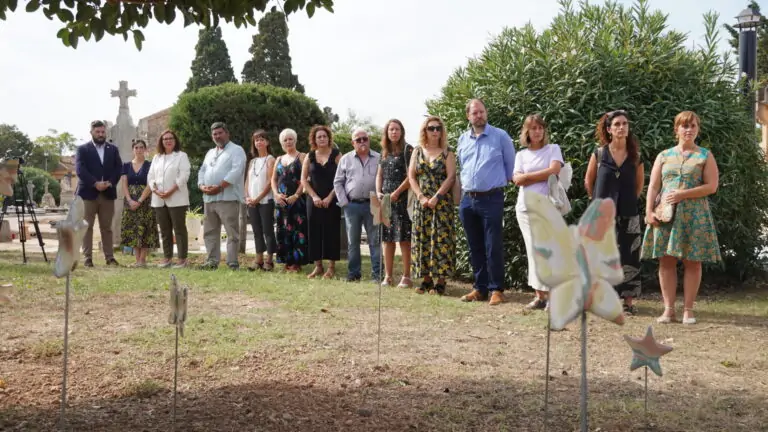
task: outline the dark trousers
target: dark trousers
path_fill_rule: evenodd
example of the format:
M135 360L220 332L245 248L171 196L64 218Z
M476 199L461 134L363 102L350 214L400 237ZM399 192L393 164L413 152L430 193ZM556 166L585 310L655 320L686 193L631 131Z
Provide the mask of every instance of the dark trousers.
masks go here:
M336 261L340 260L340 240L341 218L341 208L336 205L335 199L329 208L316 208L309 198L308 201L308 219L309 260L312 261L327 260Z
M181 260L186 260L188 255L188 234L186 224L186 214L188 206L169 207L165 206L154 208L157 221L160 228L164 258L168 260L172 259L173 255L173 237L175 234L178 251L178 258Z
M276 250L276 242L274 226L274 201L270 200L265 204L258 204L253 207L248 206L248 215L252 230L254 234L255 248L257 254L262 254L266 251L269 255L273 255Z
M466 194L462 198L459 209L459 215L465 230L474 277L474 288L483 293L497 290L504 291L504 265L503 234L502 223L503 217L504 197L503 190L500 189L487 195L472 197Z

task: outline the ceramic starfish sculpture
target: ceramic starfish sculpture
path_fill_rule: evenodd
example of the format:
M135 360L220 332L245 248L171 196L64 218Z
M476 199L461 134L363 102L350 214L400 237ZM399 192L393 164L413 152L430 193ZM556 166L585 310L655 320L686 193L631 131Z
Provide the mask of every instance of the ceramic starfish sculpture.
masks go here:
M13 185L16 180L18 169L18 160L0 160L0 195L7 196L13 196Z
M621 301L613 287L623 281L623 273L615 233L615 206L612 200L595 199L589 206L576 226L568 226L558 210L545 195L531 193L523 195L529 216L537 275L544 284L551 288L550 297L550 325L553 330L559 330L581 315L584 310L620 325L625 323Z
M80 257L80 251L83 237L89 224L84 219L84 203L81 197L77 196L71 203L66 219L57 223L56 228L58 236L59 246L56 259L54 266L54 275L59 278L66 276L75 269Z
M178 282L176 277L172 273L171 277L170 294L170 305L169 324L175 324L179 331L179 335L183 336L185 322L187 314L187 309L188 289L186 286L182 287Z
M672 351L672 347L658 343L654 337L651 326L648 326L645 337L641 338L635 338L625 335L624 338L630 346L633 352L632 360L629 371L633 371L641 367L646 366L658 376L662 376L661 366L659 361L662 356Z

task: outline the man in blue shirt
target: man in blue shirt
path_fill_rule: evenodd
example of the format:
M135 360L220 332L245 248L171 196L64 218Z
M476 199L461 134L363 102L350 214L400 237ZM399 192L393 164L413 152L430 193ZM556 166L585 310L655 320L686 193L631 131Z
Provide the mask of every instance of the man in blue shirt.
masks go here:
M513 142L508 133L487 123L487 112L484 103L478 99L473 99L466 105L466 115L472 127L459 138L457 152L461 170L462 199L459 208L459 215L465 230L474 277L474 290L460 299L467 302L487 300L490 292L490 306L503 303L504 277L503 235L502 228L504 201L504 186L512 181L515 155Z
M238 255L239 239L239 218L240 206L244 201L244 172L246 164L246 154L242 147L230 141L230 136L227 126L221 122L216 122L211 127L212 138L216 146L208 151L198 173L198 187L203 192L204 210L204 242L208 255L207 260L202 269L214 270L218 267L221 256L220 248L221 236L221 227L223 223L227 236L227 264L232 271L239 269Z

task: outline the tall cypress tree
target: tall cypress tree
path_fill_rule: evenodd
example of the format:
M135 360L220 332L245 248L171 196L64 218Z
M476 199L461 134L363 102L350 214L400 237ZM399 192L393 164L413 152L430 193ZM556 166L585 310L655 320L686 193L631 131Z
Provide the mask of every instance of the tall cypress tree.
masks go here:
M196 47L196 56L192 63L191 67L192 75L187 84L185 92L189 92L197 90L203 87L218 85L229 82L237 82L231 62L226 44L222 38L222 33L220 27L203 29L199 31L199 38Z
M277 86L287 88L304 94L304 88L299 82L297 75L292 74L291 58L289 53L288 34L288 28L285 15L274 8L270 12L264 15L258 23L258 34L253 36L253 43L249 50L253 57L245 63L242 73L242 81Z

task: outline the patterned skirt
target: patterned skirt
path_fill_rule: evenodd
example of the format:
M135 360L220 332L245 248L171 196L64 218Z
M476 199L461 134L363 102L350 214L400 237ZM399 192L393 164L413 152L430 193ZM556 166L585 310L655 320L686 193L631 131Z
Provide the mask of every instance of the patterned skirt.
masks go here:
M125 204L122 215L121 232L121 245L137 249L142 248L148 248L153 249L159 247L159 235L155 215L150 205L151 200L147 199L134 211L130 210ZM146 186L144 185L129 185L128 187L131 198L137 201Z

